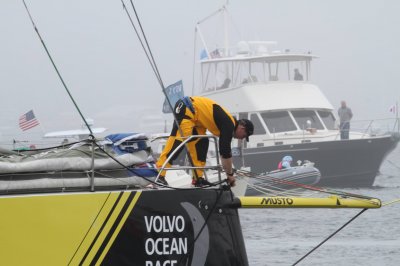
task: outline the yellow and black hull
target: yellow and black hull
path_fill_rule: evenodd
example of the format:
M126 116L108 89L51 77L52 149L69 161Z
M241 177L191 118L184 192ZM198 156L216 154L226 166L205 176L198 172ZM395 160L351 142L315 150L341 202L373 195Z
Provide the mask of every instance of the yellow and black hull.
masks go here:
M248 265L237 209L225 207L231 200L231 195L228 191L212 190L163 190L135 191L124 191L46 194L37 194L0 197L0 255L1 265L172 265Z

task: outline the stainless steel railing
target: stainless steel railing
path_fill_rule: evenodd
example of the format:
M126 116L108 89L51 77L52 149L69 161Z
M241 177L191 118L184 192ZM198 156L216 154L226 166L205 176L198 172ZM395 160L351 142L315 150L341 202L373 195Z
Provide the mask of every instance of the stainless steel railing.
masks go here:
M184 139L180 145L173 150L161 167L158 174L156 178L156 182L158 180L162 171L167 170L190 170L201 169L208 170L206 169L218 170L218 179L219 183L222 180L221 175L221 170L222 168L220 164L220 160L218 154L218 149L217 140L216 136L210 135L193 135L188 137L184 137L181 139ZM214 141L215 149L217 156L215 156L216 161L217 165L215 166L206 166L202 167L190 166L183 166L170 168L166 168L166 166L171 160L186 144L194 139L198 139L196 138L204 138L213 139ZM166 138L169 136L164 136L166 137L157 137L160 138Z

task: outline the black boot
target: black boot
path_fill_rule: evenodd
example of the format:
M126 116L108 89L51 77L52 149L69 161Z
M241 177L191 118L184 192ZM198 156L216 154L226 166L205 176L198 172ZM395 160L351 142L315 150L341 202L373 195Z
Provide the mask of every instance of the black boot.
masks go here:
M194 186L197 187L203 187L210 186L214 185L214 184L210 182L203 178L200 178L194 181Z
M169 186L169 185L164 176L159 176L158 181L157 179L157 183L161 184L165 186Z

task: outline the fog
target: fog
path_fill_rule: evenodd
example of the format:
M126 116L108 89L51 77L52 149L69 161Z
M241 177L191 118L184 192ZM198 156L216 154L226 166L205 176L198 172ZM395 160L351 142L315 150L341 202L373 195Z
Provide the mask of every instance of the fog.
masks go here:
M313 82L318 85L336 109L344 99L352 109L356 120L395 117L389 111L390 106L400 100L398 64L400 60L400 15L400 2L395 0L378 1L368 0L347 1L343 0L328 1L310 0L291 1L287 0L251 0L247 1L231 0L228 7L233 28L232 42L243 40L259 40L278 41L278 49L290 49L294 51L309 51L320 57L312 63ZM170 116L161 113L164 96L124 10L120 0L93 0L81 1L52 0L32 1L26 0L38 29L71 93L84 116L95 120L95 127L108 127L108 133L146 131L151 132L164 131L164 120L171 120ZM30 21L22 1L5 0L0 2L0 26L1 38L0 61L1 111L0 118L0 144L9 143L13 139L29 139L41 137L45 132L80 128L83 122L58 77ZM222 6L225 1L189 1L179 0L161 1L141 0L134 3L152 50L164 84L168 85L182 79L186 94L191 94L194 51L194 31L196 23ZM22 133L18 126L19 116L32 109L41 125ZM208 35L213 37L223 25L206 26L214 31ZM133 14L130 3L126 2L129 11ZM197 50L195 58L199 58Z

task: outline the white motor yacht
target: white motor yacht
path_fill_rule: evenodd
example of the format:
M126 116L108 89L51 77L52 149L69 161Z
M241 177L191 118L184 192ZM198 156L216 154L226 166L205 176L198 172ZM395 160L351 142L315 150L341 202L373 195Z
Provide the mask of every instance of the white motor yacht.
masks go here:
M317 85L312 82L311 62L319 57L309 52L301 53L276 50L276 42L242 41L236 45L210 49L202 38L204 48L201 53L200 68L196 70L199 80L193 88L193 95L202 95L213 99L233 113L237 119L244 118L250 119L255 124L255 130L248 143L235 142L234 163L237 168L244 166L251 167L253 172L261 173L274 170L285 155L291 155L295 160L308 160L314 162L321 174L320 186L343 187L368 187L373 185L381 164L387 154L395 148L399 140L399 133L373 133L371 123L361 131L349 131L349 139L341 140L334 108ZM198 27L197 32L202 33Z

